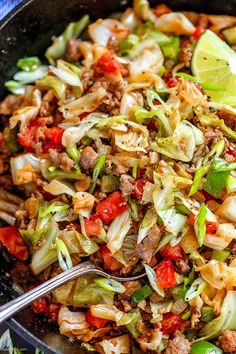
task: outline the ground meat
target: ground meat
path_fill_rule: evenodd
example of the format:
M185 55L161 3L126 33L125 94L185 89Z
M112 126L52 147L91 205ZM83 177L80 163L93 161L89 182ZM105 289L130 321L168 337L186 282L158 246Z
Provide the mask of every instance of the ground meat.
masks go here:
M49 156L52 163L54 167L60 168L66 171L71 171L74 165L74 161L71 159L70 158L67 153L63 152L63 153L58 152L56 149L49 149Z
M158 226L156 225L154 225L150 230L147 237L139 244L136 247L136 249L137 255L145 261L145 263L149 263L154 255L159 243L161 236L161 232Z
M29 222L29 218L27 212L23 210L17 210L15 214L16 220L16 226L20 229L27 229L28 224Z
M95 166L98 158L98 154L97 153L92 147L88 146L86 147L85 147L81 155L81 157L80 162L83 169L86 170L93 169Z
M122 276L126 275L130 273L134 270L139 259L139 258L135 256L133 257L129 260L129 261L127 266L123 266L120 270L120 272L121 276Z
M110 115L114 115L119 114L119 112L120 102L124 92L124 85L123 81L116 81L112 83L110 83L106 80L104 78L100 78L102 79L96 81L94 85L90 87L89 92L93 92L97 90L100 86L101 87L105 88L108 92L107 91L107 96L103 99L102 104L100 107L100 110L105 112L109 112Z
M93 70L89 69L91 70L86 70L83 74L81 80L83 87L85 91L94 84L94 74Z
M141 283L138 281L131 281L129 282L124 282L123 285L125 286L126 290L124 293L120 294L119 293L119 298L126 300L130 299L130 298L135 292L135 291L141 287Z
M191 350L191 346L189 341L185 338L185 336L178 331L176 331L172 340L169 340L168 345L166 349L165 354L189 354Z
M151 302L155 304L159 303L159 302L163 301L163 297L159 296L157 293L153 292L150 297L150 302Z
M9 94L0 104L0 114L5 115L12 115L13 112L20 108L20 107L22 103L22 99L21 97Z
M128 168L121 165L120 165L116 166L116 167L114 171L114 173L119 175L122 174L126 174L124 173L128 172Z
M188 264L188 259L178 259L180 260L175 260L175 265L177 269L178 269L180 273L188 273L190 269L190 268Z
M12 176L10 175L5 174L5 175L0 176L0 186L6 189L8 189L13 186Z
M74 37L72 37L69 41L66 48L65 59L67 61L71 62L75 62L79 60L81 56L81 54L78 48L79 41Z
M120 189L124 197L127 198L131 195L133 191L133 187L134 179L130 176L126 174L122 174L120 177Z
M183 39L181 42L179 56L179 60L184 63L186 67L190 67L191 60L193 52L192 45L192 41L189 39Z
M236 331L225 330L219 338L218 343L219 341L219 346L222 348L225 353L232 353L230 354L236 353Z
M207 142L205 143L212 142L212 145L216 144L219 141L223 139L223 133L219 130L216 128L207 127L206 129L205 127L204 135L207 140Z

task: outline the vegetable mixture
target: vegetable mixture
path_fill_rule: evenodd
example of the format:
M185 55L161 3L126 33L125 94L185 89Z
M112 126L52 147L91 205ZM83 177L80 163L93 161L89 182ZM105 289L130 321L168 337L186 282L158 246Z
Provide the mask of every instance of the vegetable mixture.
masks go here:
M54 38L42 61L37 57L20 58L17 63L18 71L5 85L11 92L0 104L1 123L0 144L0 217L3 222L0 231L3 254L15 262L11 270L11 279L26 291L79 263L89 260L100 266L110 274L129 277L146 272L144 279L122 283L92 275L82 277L63 286L32 304L33 310L58 327L61 334L79 342L86 350L106 354L131 354L134 346L140 346L141 352L175 354L236 353L236 88L236 17L198 14L190 12L174 12L163 4L151 9L147 0L134 0L134 7L108 18L92 22L86 14L78 22L70 23L62 34Z

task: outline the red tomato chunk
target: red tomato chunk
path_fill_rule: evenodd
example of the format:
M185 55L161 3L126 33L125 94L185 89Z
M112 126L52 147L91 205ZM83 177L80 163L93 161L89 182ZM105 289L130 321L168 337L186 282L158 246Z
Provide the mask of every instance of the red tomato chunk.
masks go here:
M96 208L96 211L99 217L106 223L108 223L113 220L127 210L129 206L123 197L120 192L114 192L107 198L99 203Z
M175 277L174 268L171 260L164 260L156 266L156 274L158 283L161 288L163 288L163 289L172 287L176 285L176 281Z

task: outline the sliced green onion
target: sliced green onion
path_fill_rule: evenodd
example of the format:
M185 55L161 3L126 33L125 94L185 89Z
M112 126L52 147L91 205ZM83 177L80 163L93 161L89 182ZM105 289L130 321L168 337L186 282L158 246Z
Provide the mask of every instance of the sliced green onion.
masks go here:
M56 242L56 248L58 259L59 264L62 270L65 271L72 268L73 266L71 258L68 250L66 245L61 239L57 238L56 239L55 244Z
M176 203L175 206L175 208L176 212L180 213L184 215L189 215L190 212L188 208L183 204Z
M225 91L225 88L220 87L212 83L202 81L197 79L193 76L189 74L183 72L179 72L175 74L177 75L176 76L187 79L196 83L202 86L205 90L216 91Z
M77 162L79 161L80 156L77 146L77 144L75 144L69 149L67 149L67 152L72 159Z
M63 33L58 37L54 37L53 42L53 43L46 51L45 55L51 65L55 64L55 60L63 56L65 52L67 44L72 37L78 37L81 33L87 26L89 22L89 16L85 15L77 22L72 22L68 25Z
M132 296L132 298L131 296L133 302L138 303L150 296L152 293L152 292L151 288L147 285L146 285L142 287L135 291L135 292Z
M119 282L115 280L106 278L98 278L94 279L95 283L102 288L106 290L118 293L124 293L126 290L126 288Z
M188 320L191 316L191 311L189 310L185 312L181 317L183 320Z
M213 320L214 310L214 308L209 306L203 306L202 308L202 312L201 321L205 322L205 323L209 322Z
M216 198L220 197L226 185L227 180L230 174L230 170L232 167L232 169L236 168L236 163L234 164L230 164L228 163L224 160L218 157L215 157L212 163L209 171L206 178L206 182L203 187L208 193Z
M201 181L204 176L208 171L209 167L205 166L201 166L196 172L194 178L193 183L189 192L188 196L191 196L197 192L200 186Z
M131 208L130 210L132 219L135 219L133 220L137 221L139 220L138 209L137 203L131 199L127 202L129 202Z
M137 173L139 164L139 161L137 160L135 160L132 168L132 176L136 181L137 177Z
M145 269L149 282L152 287L160 296L164 297L165 295L165 293L163 289L159 287L155 271L149 266L146 264L144 264Z
M192 345L190 354L223 354L223 351L219 348L217 347L213 344L209 342L203 342L195 344Z
M188 284L192 285L191 284L193 283L195 274L195 269L193 265L190 274L189 272L188 280Z
M42 63L39 58L35 56L36 57L31 57L21 58L18 60L17 65L21 70L28 72L36 70L38 67L42 65Z
M105 163L106 157L106 155L100 155L100 156L94 168L93 173L92 179L89 191L89 193L93 193L95 189L97 180L99 175L103 168Z
M189 301L196 297L197 296L201 294L207 285L207 284L200 276L199 278L195 280L192 284L190 288L186 293L185 297L185 301Z
M139 38L138 36L134 34L130 34L127 38L123 39L119 44L119 54L122 56L128 55L131 51L133 47L139 43Z
M198 241L200 247L203 245L206 233L206 206L202 203L197 215L196 216L194 224L194 228Z
M172 60L176 61L177 60L178 54L180 50L180 38L178 37L171 37L169 41L168 42L161 45L161 48L163 52L165 57Z
M215 155L215 157L219 157L222 153L224 149L225 145L225 143L223 139L221 140L215 144L211 150L207 153L203 160L203 165L205 165L209 162L208 161L211 156Z
M16 95L20 94L24 94L25 92L26 87L20 82L12 80L11 80L4 82L4 86L11 92Z
M231 172L231 173L228 178L226 182L226 188L228 193L235 192L236 192L236 173Z
M230 256L231 252L228 250L214 250L212 254L211 260L212 259L217 260L221 262L222 262L226 261L229 256Z

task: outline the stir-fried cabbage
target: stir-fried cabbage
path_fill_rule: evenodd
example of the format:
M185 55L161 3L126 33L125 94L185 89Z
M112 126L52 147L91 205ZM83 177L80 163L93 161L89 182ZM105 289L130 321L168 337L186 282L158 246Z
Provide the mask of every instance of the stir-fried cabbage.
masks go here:
M193 34L195 30L195 26L190 22L184 14L179 12L172 12L163 15L157 18L155 22L155 27L165 32L170 32L177 35L189 35Z
M128 334L113 338L109 339L106 339L102 341L97 343L96 346L97 351L102 354L121 354L121 353L125 354L129 354L131 349L131 344L130 339Z
M146 80L152 73L156 74L160 69L162 67L164 58L160 48L154 41L146 40L139 43L132 52L130 58L132 61L129 66L129 70L131 81L150 81Z
M227 288L228 289L232 289L235 285L236 287L236 271L235 267L228 266L224 263L219 261L213 260L212 260L207 263L203 265L198 268L201 274L202 278L206 281L213 287L217 289Z
M188 162L192 160L196 143L194 134L193 129L183 122L181 122L176 128L172 137L162 138L157 139L156 146L155 148L157 152L174 159L186 162Z
M131 226L131 219L129 210L123 213L119 216L114 219L111 224L108 230L107 235L107 246L113 254L115 253L121 248L125 238Z
M107 94L107 92L103 87L99 87L96 91L87 94L76 100L74 100L60 107L60 110L63 114L65 118L73 118L74 116L78 117L80 115L84 113L89 113L94 111L98 108L101 103L103 99Z
M40 170L40 159L36 157L36 156L30 153L25 154L19 155L15 157L11 157L10 162L11 170L13 181L15 185L19 185L31 182L37 179L37 174Z
M102 46L107 46L108 43L111 38L116 38L117 41L121 41L122 39L126 37L129 32L128 28L123 24L117 20L115 19L109 19L101 20L103 19L98 19L97 21L90 25L88 31L89 35L95 43L96 43Z
M36 89L35 89L32 94L31 100L31 105L21 108L20 109L15 111L9 121L10 125L10 129L14 128L17 124L18 123L20 123L20 131L21 131L26 127L30 120L31 120L35 119L37 115L38 115L42 100L40 91Z

